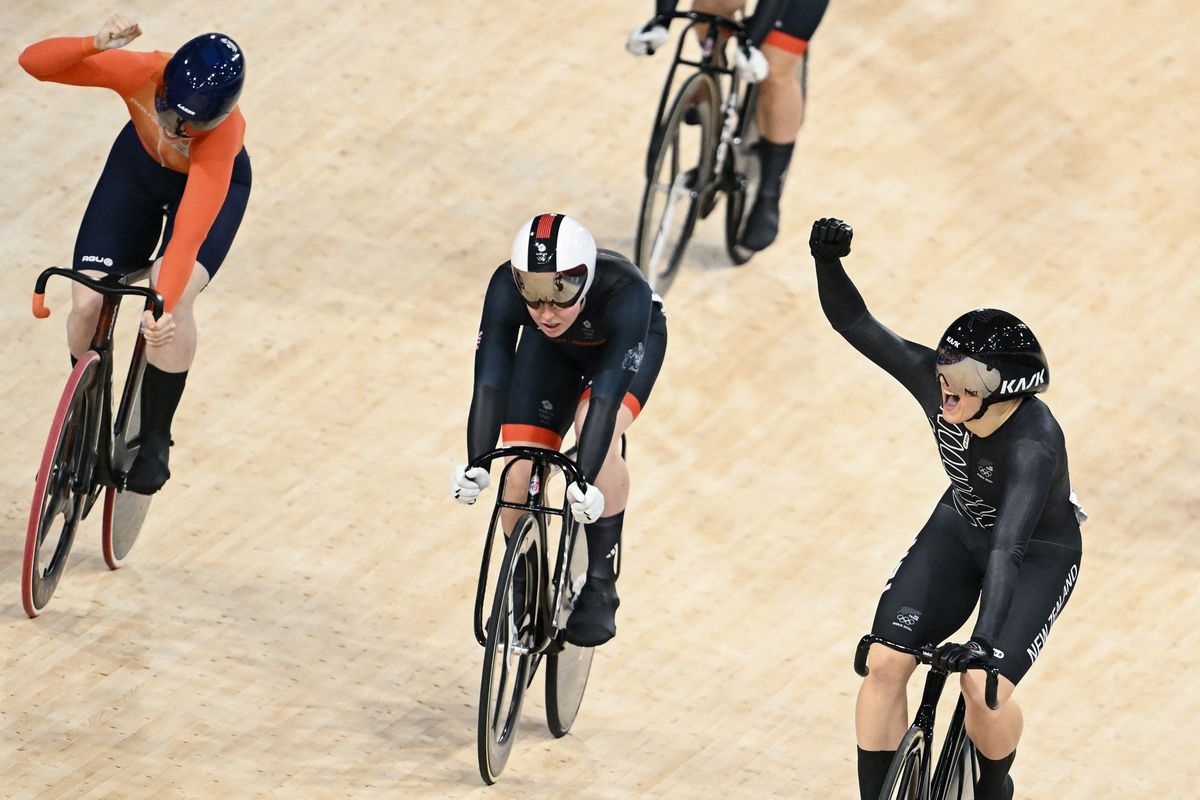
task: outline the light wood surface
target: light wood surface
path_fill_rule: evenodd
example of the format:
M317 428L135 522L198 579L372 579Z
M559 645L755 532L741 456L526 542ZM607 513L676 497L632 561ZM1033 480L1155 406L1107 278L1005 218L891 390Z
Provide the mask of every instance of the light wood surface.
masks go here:
M1195 675L1200 574L1196 379L1200 301L1197 4L1187 2L833 3L813 45L808 117L788 180L781 240L741 270L726 265L718 214L700 225L686 268L668 298L671 344L658 387L630 436L633 478L618 638L599 652L576 730L560 741L545 732L538 678L509 767L496 788L483 789L476 774L474 729L481 653L468 624L486 508L462 509L445 496L448 472L463 456L474 337L484 286L523 217L554 208L583 219L603 246L630 251L651 114L669 59L632 59L621 42L651 3L231 3L124 9L147 33L137 46L170 50L200 30L226 29L246 48L249 80L243 104L256 179L248 213L230 258L199 304L201 347L176 424L173 473L126 568L111 574L100 559L97 516L86 520L66 575L43 618L26 620L19 601L19 567L32 478L65 369L65 286L51 290L51 320L32 319L27 297L40 267L69 259L78 222L124 111L114 95L34 82L14 63L21 47L44 36L93 33L109 10L77 1L6 6L1 27L0 370L0 795L26 798L323 797L855 797L852 647L870 623L880 586L946 484L926 426L906 393L834 334L820 312L805 238L814 216L841 215L857 229L848 268L876 315L904 336L930 344L961 311L984 304L1008 308L1032 324L1049 353L1055 386L1046 398L1067 434L1073 480L1088 512L1081 580L1042 657L1018 691L1027 723L1014 772L1020 798L1188 797L1196 794L1200 701Z

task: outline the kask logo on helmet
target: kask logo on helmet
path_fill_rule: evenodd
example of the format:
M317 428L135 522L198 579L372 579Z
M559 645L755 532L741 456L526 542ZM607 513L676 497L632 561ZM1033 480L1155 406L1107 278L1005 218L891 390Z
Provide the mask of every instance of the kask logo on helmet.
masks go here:
M1034 388L1046 382L1045 375L1045 370L1041 370L1028 377L1018 379L1006 380L1001 383L1001 392L1006 394L1010 393L1021 392Z

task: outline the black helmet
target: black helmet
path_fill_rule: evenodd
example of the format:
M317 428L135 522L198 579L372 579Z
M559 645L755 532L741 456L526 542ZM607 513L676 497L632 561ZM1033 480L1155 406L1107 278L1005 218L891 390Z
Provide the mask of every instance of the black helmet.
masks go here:
M961 316L950 325L939 342L936 368L939 374L952 373L964 385L976 392L983 400L982 412L992 403L1041 392L1049 387L1049 372L1047 360L1038 341L1028 326L1012 314L998 309L977 309Z

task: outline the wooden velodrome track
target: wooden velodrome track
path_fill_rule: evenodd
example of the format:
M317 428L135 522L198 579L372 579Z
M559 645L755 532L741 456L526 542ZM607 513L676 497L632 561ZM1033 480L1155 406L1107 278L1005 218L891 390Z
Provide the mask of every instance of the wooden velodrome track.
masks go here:
M110 9L77 1L11 4L0 23L1 155L0 414L0 797L855 797L852 648L869 624L881 585L946 483L926 426L905 392L833 334L820 311L805 239L814 216L843 215L857 230L848 267L875 314L903 335L931 344L958 313L983 304L1009 308L1032 324L1050 355L1055 384L1047 399L1067 434L1074 482L1089 513L1081 581L1045 653L1018 692L1028 723L1014 770L1019 798L1195 797L1200 710L1196 673L1200 571L1196 374L1200 356L1198 65L1190 43L1200 19L1194 2L883 4L834 0L813 46L808 118L789 178L782 239L740 271L727 266L716 215L700 225L687 266L668 299L672 342L658 388L630 437L633 478L618 638L600 651L575 731L556 741L545 731L538 678L508 770L495 788L481 787L474 762L480 651L468 628L486 508L463 509L446 498L447 473L462 458L476 324L485 284L523 217L552 208L579 216L605 246L630 251L646 140L667 57L629 58L621 42L651 3L427 3L208 3L186 10L122 9L146 30L136 47L166 49L213 27L235 34L248 53L249 85L243 101L256 179L250 209L230 258L200 304L201 348L175 428L174 471L126 568L110 575L99 555L97 517L85 521L67 574L43 617L30 622L19 604L19 564L33 476L65 370L65 286L49 293L55 317L37 323L27 309L36 271L69 260L77 223L125 111L111 93L35 83L15 64L20 49L43 36L93 33Z

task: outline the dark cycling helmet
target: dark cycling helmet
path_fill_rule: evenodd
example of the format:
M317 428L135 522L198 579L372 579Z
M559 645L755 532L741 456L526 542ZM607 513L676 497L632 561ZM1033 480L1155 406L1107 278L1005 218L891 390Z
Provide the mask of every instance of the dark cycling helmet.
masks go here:
M187 136L184 125L196 130L211 130L229 115L238 101L244 82L244 56L238 45L229 37L220 33L206 33L187 42L172 56L165 67L155 101L160 123L180 136Z
M1038 341L1027 325L1010 313L995 309L978 309L960 316L943 334L937 350L936 369L939 375L952 376L957 382L984 398L980 414L992 403L1045 391L1049 385L1048 362Z
M597 250L593 237L588 230L573 218L558 213L543 213L535 216L522 225L514 237L510 259L511 271L518 291L527 305L535 309L545 302L564 309L583 301L594 279Z

